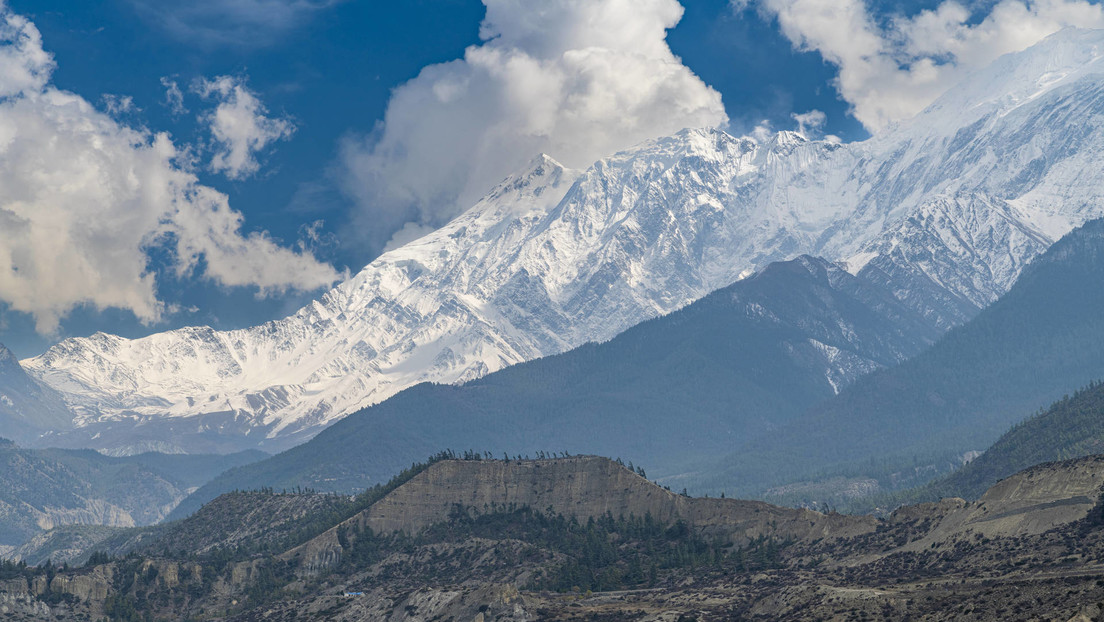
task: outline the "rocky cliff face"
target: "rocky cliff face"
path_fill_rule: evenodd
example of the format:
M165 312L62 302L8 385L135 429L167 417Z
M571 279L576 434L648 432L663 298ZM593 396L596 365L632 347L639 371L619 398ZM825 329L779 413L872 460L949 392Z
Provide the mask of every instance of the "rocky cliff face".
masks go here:
M1015 474L995 484L976 502L968 503L960 499L947 499L940 503L905 507L895 513L897 520L923 518L935 521L935 527L927 534L904 548L910 551L917 551L977 535L988 538L1032 536L1084 519L1099 502L1104 491L1104 456L1091 456L1086 458L1064 462L1042 464Z
M364 511L285 555L313 572L337 563L341 556L339 530L369 528L376 533L404 532L412 535L433 524L445 522L456 509L475 514L525 507L551 514L561 514L583 522L610 514L614 517L650 516L663 523L682 521L712 537L722 537L740 545L760 536L772 536L784 540L807 540L851 537L872 531L877 523L872 517L825 514L803 509L783 508L760 502L730 499L692 498L670 492L608 458L586 456L543 460L447 460L436 463Z
M35 597L30 591L27 581L22 579L0 582L0 617L16 620L50 620L54 619L49 606Z
M772 532L781 537L813 538L850 536L870 528L874 522L862 517L830 516L806 510L782 508L759 502L730 499L695 498L674 494L607 458L585 456L545 460L499 461L473 461L453 460L439 462L368 509L358 520L376 532L401 531L415 533L430 525L447 520L450 511L458 506L477 513L485 513L497 508L526 506L543 511L576 518L582 522L609 514L613 516L651 516L660 522L671 523L682 520L696 527L725 531L738 538L752 538Z
M125 527L154 523L164 517L188 492L159 474L131 465L114 463L89 451L89 456L20 449L9 445L0 450L0 545L18 546L37 533L63 525L99 525Z
M875 557L883 557L905 551L920 551L978 537L1011 538L1036 535L1083 519L1098 502L1104 489L1104 456L1037 466L1008 478L993 486L978 502L970 503L958 499L901 508L884 524L872 517L828 514L802 509L784 508L756 501L688 497L670 492L609 459L586 456L545 460L483 461L450 460L438 462L356 516L284 555L312 573L341 561L340 529L351 533L368 528L375 533L403 532L413 534L447 520L457 510L478 514L526 506L547 513L573 517L581 521L604 516L650 516L663 523L683 522L707 535L742 544L761 536L803 542L853 539L889 528L925 526L902 547L891 546Z

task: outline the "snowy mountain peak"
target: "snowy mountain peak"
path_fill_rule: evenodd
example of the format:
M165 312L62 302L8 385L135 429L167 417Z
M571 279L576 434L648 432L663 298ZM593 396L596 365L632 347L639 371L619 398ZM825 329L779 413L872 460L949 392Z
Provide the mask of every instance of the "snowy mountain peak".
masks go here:
M485 205L496 203L509 203L513 205L524 203L525 199L538 200L548 189L560 186L564 180L571 181L577 173L568 169L548 155L542 153L535 157L520 171L508 177L494 188L480 203Z
M2 436L9 440L25 441L48 429L63 429L69 426L72 416L66 408L60 395L36 381L28 375L7 347L0 343L0 428Z
M1097 175L1104 148L1104 78L1098 63L1103 33L1072 30L1059 33L1029 50L1006 58L951 91L915 119L865 142L849 144L810 140L794 132L780 132L765 140L732 136L715 129L690 129L616 153L580 173L540 155L443 228L380 256L353 277L288 318L235 332L192 327L131 340L102 334L63 342L24 364L31 373L63 393L78 415L73 444L87 444L98 431L123 429L137 421L174 421L173 436L185 447L196 434L241 434L240 443L283 448L338 418L419 382L462 382L515 363L611 337L640 321L675 310L772 262L806 254L846 263L848 270L887 286L904 302L945 327L964 320L1008 288L1027 262L1074 225L1104 214L1104 189ZM102 434L99 446L128 443L125 434Z
M19 364L14 355L7 347L0 343L0 366L13 365L11 364Z
M769 144L769 149L774 152L788 152L797 146L809 142L806 136L798 132L785 130L775 133L771 138Z
M558 170L563 170L565 167L546 153L541 153L532 159L526 169L534 173L543 174L543 169Z

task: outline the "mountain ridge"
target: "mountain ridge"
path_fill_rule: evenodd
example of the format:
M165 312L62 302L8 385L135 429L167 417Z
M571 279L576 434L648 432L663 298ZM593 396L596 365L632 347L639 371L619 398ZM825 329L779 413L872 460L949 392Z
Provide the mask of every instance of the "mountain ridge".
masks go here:
M723 452L733 443L756 437L793 418L871 370L893 364L921 350L937 338L940 331L880 287L819 258L804 257L776 264L668 315L643 322L610 340L513 366L459 386L425 384L410 388L382 403L345 418L310 441L259 464L224 474L192 495L176 510L176 518L223 491L263 487L290 488L297 486L346 492L374 484L408 463L448 447L493 450L496 455L541 451L604 452L629 458L648 455L657 475L678 473L700 453Z
M898 365L869 374L797 418L713 464L710 488L732 481L757 482L760 487L800 481L816 474L834 473L876 475L887 482L893 475L867 461L893 458L896 468L906 470L919 456L945 458L990 446L1004 432L1063 395L1104 377L1104 321L1099 312L1104 305L1104 218L1090 221L1062 238L1027 267L1009 292L970 321L945 333L932 347Z
M446 227L380 257L355 276L289 318L236 332L192 328L130 341L104 335L68 340L23 363L41 380L62 392L77 414L76 429L51 440L73 444L99 443L125 449L129 428L166 426L188 444L184 429L216 430L239 444L280 449L302 440L345 415L420 382L460 383L509 365L609 338L640 321L672 311L773 262L806 253L852 263L883 278L903 299L943 328L962 323L1010 287L1025 264L1066 231L1104 212L1104 192L1086 177L1104 150L1102 63L1087 50L1104 41L1102 32L1067 30L1002 60L942 97L912 121L862 143L815 142L789 131L763 141L733 137L716 130L686 130L601 160L584 172L568 171L547 157L538 158Z
M72 416L65 404L61 394L28 375L10 350L0 343L0 423L3 427L3 432L6 437L23 442L36 437L45 429L55 427L64 428Z

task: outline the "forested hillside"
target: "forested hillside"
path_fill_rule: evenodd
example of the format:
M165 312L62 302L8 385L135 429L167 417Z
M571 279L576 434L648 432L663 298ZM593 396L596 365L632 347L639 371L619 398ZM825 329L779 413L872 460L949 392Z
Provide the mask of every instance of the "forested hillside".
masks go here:
M1104 231L1104 221L1098 220L1072 232L1029 266L1010 292L966 324L947 333L933 347L896 367L871 374L777 431L740 448L714 467L719 474L709 480L713 486L734 485L747 494L778 483L843 475L876 477L883 486L892 486L892 477L919 465L937 461L947 464L967 450L983 450L1012 425L1081 386L1104 377Z
M957 471L918 489L908 491L896 497L901 502L927 501L947 497L977 498L997 481L1032 465L1104 453L1104 384L1092 383L1087 387L1055 403L1048 409L1015 426L1003 435L983 454Z

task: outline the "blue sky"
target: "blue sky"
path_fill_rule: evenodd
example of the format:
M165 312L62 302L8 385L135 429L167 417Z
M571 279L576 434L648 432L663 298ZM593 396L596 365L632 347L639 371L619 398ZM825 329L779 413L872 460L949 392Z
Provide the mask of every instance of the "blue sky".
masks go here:
M178 150L191 153L189 172L199 184L227 195L229 208L242 216L241 237L267 231L265 257L277 257L275 247L297 249L318 263L279 255L304 276L287 280L214 271L215 255L201 255L184 271L164 244L147 248L147 270L160 311L87 295L89 302L57 303L55 324L14 308L36 304L0 294L0 340L22 357L35 355L62 338L101 330L133 337L183 325L208 324L221 328L240 327L286 315L323 290L314 286L334 276L320 266L355 272L376 256L406 218L422 229L439 224L453 213L425 208L374 211L373 201L393 200L355 189L378 179L349 173L350 151L373 163L375 144L403 145L404 135L383 124L394 89L417 77L424 67L463 58L467 47L481 45L480 25L486 9L480 0L406 0L402 2L298 0L198 0L186 4L153 0L7 0L10 11L28 18L41 34L41 46L53 56L52 86L78 95L124 127L151 135L166 131ZM816 0L772 0L734 5L728 0L683 0L684 13L665 41L689 72L701 79L702 118L710 118L709 87L719 94L728 131L744 134L765 121L774 129L796 129L793 114L816 110L825 114L818 134L833 134L845 141L864 139L883 117L893 120L893 102L871 102L862 84L851 84L843 94L835 80L852 65L850 52L800 19L815 7ZM269 136L237 163L217 169L217 157L236 157L213 131L216 106L250 101ZM866 10L871 29L887 26L893 16L914 16L936 2L851 3ZM994 3L972 4L959 28L983 22ZM966 52L951 48L928 55L966 65ZM505 2L500 21L507 25L521 7ZM168 98L168 85L175 84L182 98L175 107ZM176 223L169 238L186 238L185 225ZM674 0L653 0L658 16ZM857 105L866 127L850 112ZM532 44L518 33L519 48ZM388 123L398 128L398 110ZM472 188L486 182L468 179Z

